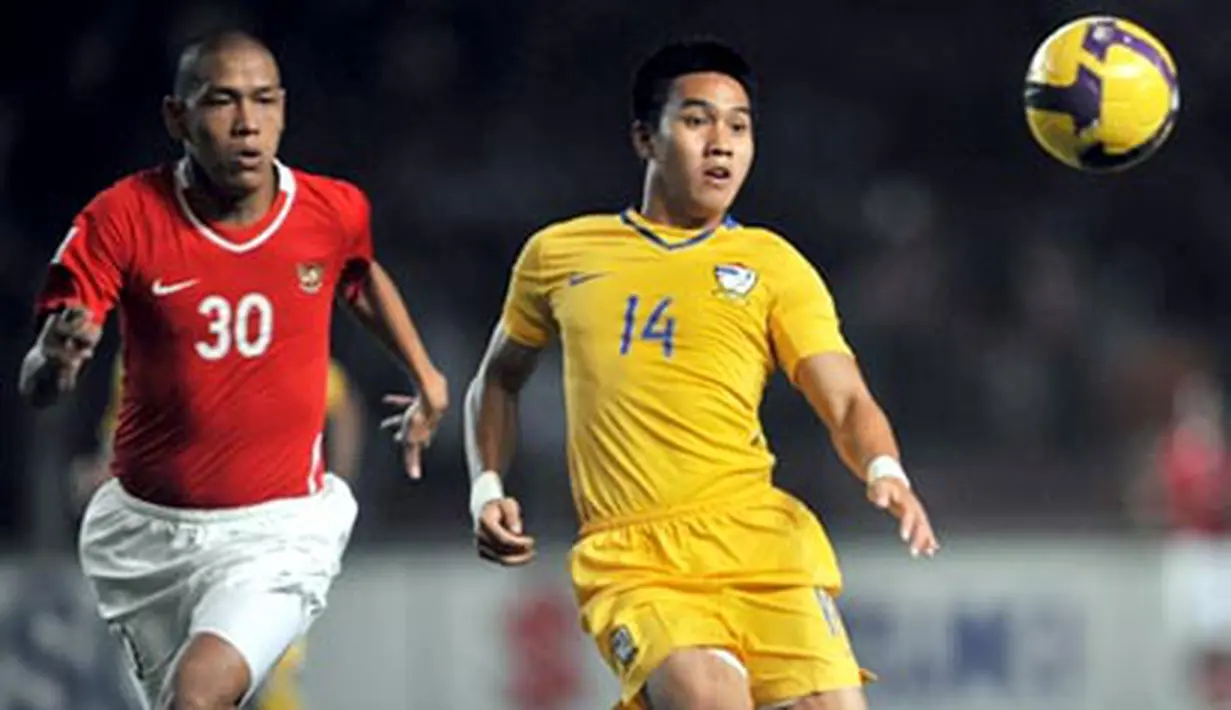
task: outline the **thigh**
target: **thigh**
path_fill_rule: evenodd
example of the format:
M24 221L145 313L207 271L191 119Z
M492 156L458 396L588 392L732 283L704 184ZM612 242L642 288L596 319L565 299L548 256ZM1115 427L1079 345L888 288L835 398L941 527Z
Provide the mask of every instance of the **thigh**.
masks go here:
M692 710L697 707L712 710L754 710L749 689L747 672L732 652L724 649L700 648L686 648L672 651L652 672L643 691L643 697L651 710Z
M155 710L176 707L209 708L242 706L252 684L251 675L242 653L228 640L209 632L192 634L181 650L159 694Z
M770 707L774 710L780 709L785 710L867 710L867 702L862 688L845 688L816 694ZM759 708L757 710L769 710Z
M730 606L733 623L737 624L740 632L745 663L750 674L752 691L758 707L790 707L793 701L822 693L833 693L844 696L853 692L862 697L862 683L872 676L861 670L853 653L845 627L833 599L823 590L806 587L734 590Z
M276 665L301 636L313 618L301 595L255 589L221 588L207 594L193 614L189 634L194 641L203 636L222 640L233 653L224 663L221 652L212 655L213 663L203 663L201 673L210 673L217 667L221 679L234 677L230 670L232 657L241 661L243 673L242 698L250 698ZM177 673L181 671L184 660L177 664Z
M176 526L144 516L124 505L115 480L106 483L95 493L84 515L79 537L79 554L82 571L93 589L100 616L117 642L145 703L153 703L162 686L174 657L186 638L193 593L187 580L193 568L193 551L175 543L178 532Z
M650 677L674 652L696 648L716 648L737 652L736 639L726 620L719 600L708 596L668 589L643 587L621 592L612 599L599 599L582 609L586 628L591 634L603 658L616 674L621 686L621 704L635 708Z

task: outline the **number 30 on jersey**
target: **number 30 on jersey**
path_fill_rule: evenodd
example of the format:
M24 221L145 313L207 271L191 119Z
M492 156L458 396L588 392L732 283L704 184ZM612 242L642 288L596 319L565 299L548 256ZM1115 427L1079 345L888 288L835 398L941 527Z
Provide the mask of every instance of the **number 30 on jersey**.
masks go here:
M244 295L233 304L225 298L217 295L209 295L199 303L198 312L209 319L208 325L211 339L195 342L196 353L205 360L214 361L220 360L233 350L243 358L257 358L267 351L272 339L273 321L273 310L271 302L264 294L254 292Z
M643 306L641 299L638 295L630 295L627 299L620 345L620 355L628 355L635 340L659 344L664 357L670 358L674 352L675 318L667 313L672 301L670 297L662 298L648 308Z

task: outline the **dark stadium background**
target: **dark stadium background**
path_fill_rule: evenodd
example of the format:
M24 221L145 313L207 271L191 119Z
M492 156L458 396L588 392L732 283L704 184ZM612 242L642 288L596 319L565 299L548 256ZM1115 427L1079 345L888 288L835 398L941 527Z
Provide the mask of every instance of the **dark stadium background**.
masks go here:
M117 337L112 329L77 398L35 415L15 397L17 367L33 333L28 308L46 262L78 207L120 175L174 156L157 112L181 44L202 31L228 25L251 29L278 55L290 96L282 159L294 167L345 176L373 198L377 255L400 281L429 347L450 379L455 405L425 463L426 481L413 485L400 474L395 450L372 425L357 487L363 508L354 549L466 544L468 532L459 404L498 311L508 270L522 239L544 224L581 212L618 210L637 201L641 176L627 139L629 76L637 60L665 38L713 33L743 48L761 78L757 164L735 216L778 228L824 270L869 379L897 426L910 468L944 538L954 543L984 535L1112 535L1139 527L1125 499L1130 480L1151 465L1144 447L1168 420L1176 387L1188 373L1206 372L1221 383L1231 352L1231 228L1227 83L1231 78L1231 4L1211 2L786 2L569 0L480 1L127 2L20 4L0 14L0 457L0 539L17 558L71 551L76 512L66 501L68 462L94 445ZM1095 177L1057 165L1032 144L1021 113L1022 77L1034 45L1061 22L1093 10L1126 15L1156 32L1176 56L1184 94L1178 128L1159 156L1127 174ZM780 460L778 480L820 511L837 541L892 533L839 466L810 410L778 378L763 407L768 433ZM573 525L564 461L558 359L551 358L526 393L521 455L510 480L539 535L567 544ZM333 348L378 420L381 394L402 388L403 379L358 329L341 316Z

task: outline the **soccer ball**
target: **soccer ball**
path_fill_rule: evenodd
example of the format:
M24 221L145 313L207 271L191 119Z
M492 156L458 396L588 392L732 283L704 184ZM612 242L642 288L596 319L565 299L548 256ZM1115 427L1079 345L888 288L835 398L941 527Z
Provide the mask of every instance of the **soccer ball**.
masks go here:
M1024 98L1027 123L1034 138L1047 153L1071 167L1094 172L1118 171L1140 163L1155 153L1169 136L1178 114L1180 93L1175 63L1165 46L1139 25L1120 18L1093 15L1069 22L1048 36L1034 53L1026 77Z

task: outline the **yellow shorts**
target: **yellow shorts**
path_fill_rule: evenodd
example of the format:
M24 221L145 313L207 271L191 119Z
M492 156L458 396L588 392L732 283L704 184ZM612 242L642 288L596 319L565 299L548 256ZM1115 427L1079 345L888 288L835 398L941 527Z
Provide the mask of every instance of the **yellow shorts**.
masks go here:
M827 539L811 512L791 497L779 493L759 503L711 507L590 532L576 545L571 558L571 570L582 612L582 623L621 682L620 708L645 708L640 693L651 673L674 651L692 647L724 649L735 655L747 670L752 697L757 707L772 705L820 692L859 686L871 676L860 670L830 591L840 588L840 579Z
M305 642L301 639L287 650L266 680L261 690L256 706L256 710L303 710L305 706L300 690L299 678L305 659Z

